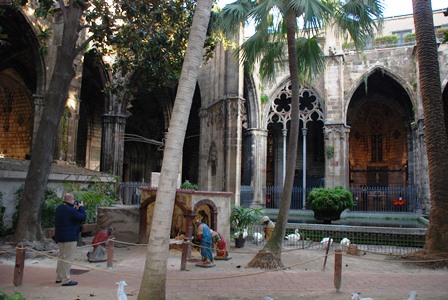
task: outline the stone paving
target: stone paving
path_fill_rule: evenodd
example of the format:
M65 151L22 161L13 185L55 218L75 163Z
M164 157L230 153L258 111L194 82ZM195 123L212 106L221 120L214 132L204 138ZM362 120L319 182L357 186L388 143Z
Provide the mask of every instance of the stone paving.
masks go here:
M364 256L355 257L343 255L342 285L340 291L336 291L334 284L334 255L330 254L323 271L325 251L317 249L302 250L292 249L282 255L282 261L288 269L277 271L268 271L244 268L261 246L234 250L230 252L231 259L227 261L215 261L216 266L212 268L201 268L194 266L200 255L194 251L185 271L180 271L180 251L174 249L170 251L166 289L166 299L196 300L201 299L264 299L285 299L350 299L351 292L361 292L363 297L371 297L376 300L383 299L407 299L408 292L415 289L418 295L417 299L439 300L448 299L448 271L444 269L434 270L413 264L406 264L393 257L369 253ZM115 299L118 280L125 280L128 284L125 289L129 299L137 299L144 267L146 246L115 245L113 268L107 268L105 263L87 264L85 255L89 247L79 248L74 262L72 279L78 281L79 285L75 287L61 287L54 283L56 262L53 258L39 257L31 257L26 260L22 287L15 287L12 283L14 268L14 260L0 255L0 289L10 293L17 290L23 293L27 299L97 299Z

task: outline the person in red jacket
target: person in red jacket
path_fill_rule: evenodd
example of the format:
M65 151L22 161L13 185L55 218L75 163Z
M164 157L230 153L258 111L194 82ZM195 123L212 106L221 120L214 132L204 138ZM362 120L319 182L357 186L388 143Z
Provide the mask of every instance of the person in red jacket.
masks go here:
M61 204L56 208L55 215L55 233L54 240L58 243L59 251L56 272L56 283L62 283L62 286L73 286L79 284L75 281L70 280L70 275L71 263L74 259L79 234L81 227L81 223L86 220L86 215L84 206L82 201L75 205L74 195L70 193L66 193L63 198L63 204Z
M111 237L113 229L109 227L110 228L104 229L99 231L92 241L93 250L88 252L87 255L89 263L90 262L102 262L107 260L107 242Z

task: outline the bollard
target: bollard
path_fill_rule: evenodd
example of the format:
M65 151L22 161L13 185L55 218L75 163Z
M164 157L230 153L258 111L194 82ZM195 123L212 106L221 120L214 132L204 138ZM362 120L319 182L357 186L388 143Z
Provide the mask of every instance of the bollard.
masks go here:
M337 291L340 291L341 285L341 281L342 281L341 277L342 273L342 253L341 249L336 249L335 251L335 255L334 274L334 285Z
M26 249L21 246L19 246L16 250L16 261L14 271L14 280L13 282L15 286L21 286L22 284L23 275L25 259L25 250Z
M109 239L108 242L108 249L107 264L107 268L113 268L113 253L114 241L111 239Z
M191 254L191 246L192 236L193 230L192 221L195 216L196 215L191 213L189 214L185 214L184 216L186 228L186 231L184 239L182 245L181 267L180 269L181 271L185 271L186 270L186 266L187 260L190 256Z

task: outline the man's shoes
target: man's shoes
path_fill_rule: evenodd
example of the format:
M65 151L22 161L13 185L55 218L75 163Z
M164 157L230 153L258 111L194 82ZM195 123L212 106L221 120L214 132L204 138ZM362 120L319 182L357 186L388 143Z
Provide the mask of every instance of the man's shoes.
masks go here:
M74 286L78 284L78 282L70 280L71 281L69 281L65 283L61 285L63 286Z
M62 280L56 280L55 283L57 283L57 284L62 282Z

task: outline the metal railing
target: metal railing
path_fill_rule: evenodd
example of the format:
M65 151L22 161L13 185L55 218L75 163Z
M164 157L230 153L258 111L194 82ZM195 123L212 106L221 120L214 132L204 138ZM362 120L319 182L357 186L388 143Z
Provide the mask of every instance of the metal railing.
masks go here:
M118 201L125 205L136 205L140 203L140 200L141 192L139 188L142 186L149 186L149 183L145 182L124 182L120 184L120 185L118 193Z
M421 203L418 201L417 188L413 186L391 186L387 187L368 187L350 188L353 196L354 206L351 210L356 211L385 212L415 212L417 208L421 208ZM283 187L279 186L266 186L266 208L278 209L280 204ZM293 187L291 203L290 209L303 209L303 187ZM249 206L253 194L251 189L246 186L241 191L241 199L244 199L244 205ZM307 196L314 187L307 187L305 191ZM309 210L309 207L304 208Z
M292 249L294 248L303 249L325 250L326 244L321 242L326 236L333 240L331 248L341 247L340 243L343 238L348 238L351 244L355 244L360 253L365 252L370 252L386 254L395 254L399 255L418 251L422 249L425 242L426 228L407 228L391 227L386 224L379 226L358 226L336 225L308 224L302 223L287 223L286 235L292 234L297 228L301 238L292 242L285 238L282 243L283 249ZM246 244L262 246L266 243L264 239L260 241L254 239L254 231L263 234L263 225L256 224L248 228L246 240ZM235 239L232 235L230 240Z

